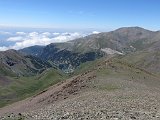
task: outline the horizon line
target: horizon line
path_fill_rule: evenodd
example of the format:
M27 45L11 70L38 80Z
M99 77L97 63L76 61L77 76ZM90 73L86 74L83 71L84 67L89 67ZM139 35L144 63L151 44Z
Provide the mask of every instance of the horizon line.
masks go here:
M102 28L101 26L101 28L99 27L95 28L97 27L87 27L89 28L80 27L82 28L78 27L72 27L74 28L68 27L55 27L41 26L25 26L11 25L6 25L0 24L0 29L3 28L11 28L12 29L17 28L32 29L59 29L66 30L64 29L68 30L66 29L71 30L106 30L106 32L111 31L113 31L117 29L123 28L127 28L128 26L128 28L137 27L152 31L160 31L160 29L152 28L148 27L150 28L147 27L141 26L136 25L138 26L135 25L131 26L133 25L129 25L120 27L107 27L107 26Z

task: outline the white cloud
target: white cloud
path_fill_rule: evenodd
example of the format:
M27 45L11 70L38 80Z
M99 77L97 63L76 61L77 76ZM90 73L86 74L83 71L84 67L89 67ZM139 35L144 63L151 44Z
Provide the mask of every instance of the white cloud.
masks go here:
M19 36L15 37L10 37L6 40L9 41L22 41L23 39L23 37Z
M60 35L54 38L54 41L59 42L66 42L70 40L72 40L78 38L85 36L84 35L76 32L74 33L62 33L62 35Z
M61 34L56 32L55 33L51 33L54 35L56 35L54 36Z
M95 31L93 31L92 34L99 34L101 32Z
M85 36L85 34L80 33L76 32L70 33L53 33L47 32L41 33L35 32L27 33L23 34L23 32L17 32L19 33L15 33L18 35L14 37L10 37L6 40L9 41L15 42L15 44L13 46L5 47L6 46L0 47L0 51L3 51L9 49L16 49L16 50L31 46L38 45L47 45L51 43L67 42L67 41L71 40Z
M46 32L41 33L39 32L32 32L28 33L22 32L15 32L17 33L13 36L11 36L5 41L10 41L15 43L11 46L5 47L7 46L2 46L0 47L0 51L3 51L9 49L16 49L16 50L31 46L38 45L47 45L51 43L67 42L68 41L73 40L78 38L83 37L90 34L97 34L100 32L94 31L91 33L86 34L77 32L67 33L69 32L62 33L54 32L56 33Z
M16 32L17 35L26 35L26 33L24 32Z
M31 32L31 34L30 32L28 36L33 37L35 37L39 35L39 33L37 32Z
M0 51L4 51L9 49L9 47L3 46L1 48L0 46Z
M70 33L66 32L64 33L60 34L62 35L67 36L70 36Z
M45 33L41 33L46 36L51 36L51 33L49 32L43 32Z
M0 31L0 34L3 35L11 35L13 33L2 31Z

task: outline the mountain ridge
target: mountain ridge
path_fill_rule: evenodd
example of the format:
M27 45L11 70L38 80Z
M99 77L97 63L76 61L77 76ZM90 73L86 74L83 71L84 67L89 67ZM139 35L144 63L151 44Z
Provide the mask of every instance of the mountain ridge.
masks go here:
M124 27L108 32L103 32L98 34L94 34L84 37L73 40L63 43L52 43L48 45L41 50L41 52L35 53L37 57L41 58L46 61L50 61L58 67L64 71L69 73L75 71L73 70L82 63L102 57L106 55L113 54L119 54L124 55L129 54L133 52L140 51L150 47L150 49L154 49L155 46L152 44L156 44L159 40L160 42L160 32L158 31L151 31L143 28L137 27ZM23 51L25 53L25 49L23 49L19 51ZM92 56L91 59L88 55ZM26 52L28 55L29 53Z

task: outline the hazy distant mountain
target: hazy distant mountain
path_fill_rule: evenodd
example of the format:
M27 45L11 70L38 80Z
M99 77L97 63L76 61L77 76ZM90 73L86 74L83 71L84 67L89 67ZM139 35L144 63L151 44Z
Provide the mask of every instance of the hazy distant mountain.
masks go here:
M117 51L121 52L125 54L129 52L135 51L135 49L142 49L146 46L153 42L152 39L156 36L158 32L154 32L137 27L127 27L125 28L121 28L114 31L91 35L80 39L74 40L76 41L71 41L66 48L69 50L81 52L85 52L90 51L99 50L107 48L110 48Z

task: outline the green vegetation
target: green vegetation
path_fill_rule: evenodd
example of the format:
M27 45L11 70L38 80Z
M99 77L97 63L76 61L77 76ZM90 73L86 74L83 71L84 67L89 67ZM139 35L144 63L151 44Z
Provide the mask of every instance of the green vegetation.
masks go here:
M28 97L38 93L43 90L50 86L51 86L67 78L67 75L64 74L57 70L53 69L48 69L39 75L30 77L11 78L12 80L13 81L9 84L5 86L0 86L0 96L1 100L0 103L0 107L2 107L8 104L16 101L21 100Z
M16 76L16 75L4 66L1 64L0 65L0 74L6 76Z
M146 50L142 51L138 51L134 53L127 55L122 58L121 57L121 61L125 61L126 63L135 64L133 65L140 67L138 68L145 69L147 71L151 72L158 75L159 74L160 74L159 70L160 66L160 53L159 51L155 51L153 50L149 52L150 51L145 51Z
M133 41L132 46L138 49L139 50L143 49L145 45L144 44L144 40L139 40L134 42Z
M74 72L74 75L77 75L85 72L89 70L91 70L97 67L97 65L101 63L105 58L104 56L103 58L97 59L93 61L90 61L83 63L79 66L77 68Z

